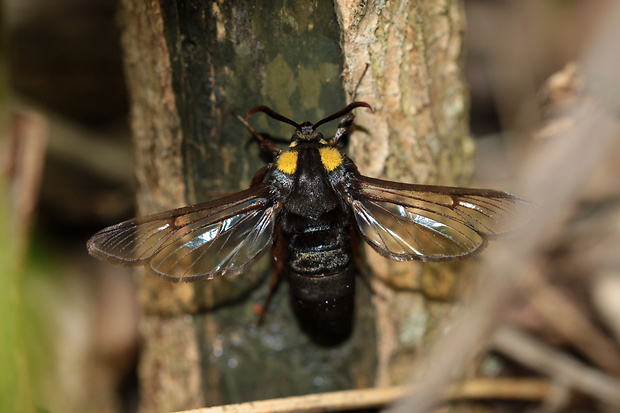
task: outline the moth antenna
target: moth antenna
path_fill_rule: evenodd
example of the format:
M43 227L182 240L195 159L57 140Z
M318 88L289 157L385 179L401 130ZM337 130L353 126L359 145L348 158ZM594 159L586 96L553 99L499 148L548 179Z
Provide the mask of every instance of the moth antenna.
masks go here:
M258 112L262 112L273 118L277 120L291 125L298 129L300 128L299 124L284 116L274 111L270 108L266 106L256 106L252 108L248 111L246 115L246 119L248 119L254 114Z
M348 105L343 109L319 121L314 124L314 128L315 130L321 125L343 116L350 112L354 109L358 107L365 107L369 109L374 113L374 111L371 105L365 102L354 102Z

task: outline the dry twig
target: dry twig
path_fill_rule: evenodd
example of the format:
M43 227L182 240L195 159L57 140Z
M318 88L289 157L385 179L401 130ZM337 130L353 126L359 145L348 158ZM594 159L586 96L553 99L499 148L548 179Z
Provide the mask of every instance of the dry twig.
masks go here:
M575 305L556 288L548 283L540 273L531 272L527 277L525 281L526 296L528 296L533 309L543 317L548 325L556 332L560 334L600 368L612 374L620 376L620 354L614 345L597 326L592 323Z
M573 388L615 407L616 409L620 408L620 381L580 362L569 356L558 351L545 343L514 328L504 326L497 330L493 339L493 344L496 349L506 355L533 369L540 371L567 386Z
M392 387L355 390L326 393L250 402L208 408L189 410L180 413L283 413L325 411L359 409L382 406L391 403L405 395L412 390L410 386L394 386ZM478 379L464 382L454 386L446 393L446 400L481 399L506 399L526 401L540 401L548 398L551 392L551 384L545 380L533 379L529 380L501 379Z

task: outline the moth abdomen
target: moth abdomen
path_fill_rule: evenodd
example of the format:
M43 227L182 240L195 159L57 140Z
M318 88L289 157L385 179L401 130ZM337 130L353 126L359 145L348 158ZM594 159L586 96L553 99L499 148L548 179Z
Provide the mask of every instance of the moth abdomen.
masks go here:
M338 272L325 276L311 276L297 273L290 267L288 277L292 307L302 327L314 341L320 344L331 345L337 344L347 339L350 335L354 325L353 321L355 305L355 287L356 269L350 260L347 265Z

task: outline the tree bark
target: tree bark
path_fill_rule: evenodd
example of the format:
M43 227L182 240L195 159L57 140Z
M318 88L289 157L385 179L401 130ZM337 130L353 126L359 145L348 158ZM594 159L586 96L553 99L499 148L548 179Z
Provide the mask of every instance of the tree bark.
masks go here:
M353 137L349 153L363 174L403 182L460 186L467 184L472 174L474 148L468 129L468 95L462 76L465 15L460 1L417 2L407 1L381 3L352 0L336 1L343 38L343 50L345 61L345 88L351 91L366 63L371 65L359 89L358 99L373 103L376 114L360 111L356 119L360 132ZM452 299L460 286L456 276L462 265L447 263L389 262L366 246L367 261L373 273L373 286L379 293L373 301L377 314L377 385L399 383L412 376L412 360L421 354L430 338L438 334L441 323L452 307Z
M345 106L367 62L371 65L355 99L368 101L376 109L374 115L358 110L357 129L348 151L363 173L406 182L453 184L463 182L469 176L472 151L466 127L467 96L461 78L463 15L459 2L290 1L272 2L231 2L122 0L121 15L126 68L131 100L131 117L136 153L139 210L142 215L211 199L248 187L254 171L264 165L256 145L249 145L249 134L228 112L244 113L251 107L262 103L297 121L315 121ZM369 289L358 282L356 325L352 337L341 346L319 347L301 332L289 307L286 282L277 290L263 326L257 327L253 304L262 304L268 290L269 259L264 259L243 275L190 284L169 284L149 274L140 274L140 300L144 314L141 325L144 345L140 369L142 412L169 411L243 401L399 382L411 374L411 358L419 353L445 310L455 287L453 265L419 266L411 263L391 264L368 254L378 295L372 298ZM288 138L292 128L256 117L257 130Z

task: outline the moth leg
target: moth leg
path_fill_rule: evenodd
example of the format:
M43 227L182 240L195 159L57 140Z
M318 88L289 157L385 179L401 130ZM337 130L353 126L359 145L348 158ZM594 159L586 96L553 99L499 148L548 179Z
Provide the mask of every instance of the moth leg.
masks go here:
M333 141L336 143L340 141L341 139L344 140L348 139L349 133L355 117L352 111L346 116L339 121L338 128L334 136ZM353 91L350 95L350 101L352 102L356 100L358 89L369 68L369 64L367 63Z
M355 118L353 112L350 112L349 114L341 119L338 124L338 128L335 133L333 140L336 143L340 141L340 140L344 140L348 139L350 130L351 127Z
M256 322L256 326L261 326L266 316L269 304L279 284L280 277L280 273L275 269L270 281L269 290L267 297L262 305L256 304L254 307L255 312L258 314L258 318Z
M277 236L273 246L274 268L272 277L270 281L269 291L265 300L262 306L257 304L254 308L258 314L258 318L256 324L258 326L262 325L268 309L268 306L280 282L280 276L285 269L286 257L285 247L282 242L277 241L282 238Z
M282 152L282 150L278 148L274 141L261 135L251 126L247 120L239 115L233 111L232 115L245 126L252 135L259 141L261 150L263 150L267 152L274 153L278 154Z
M258 170L255 174L251 182L250 187L250 188L263 183L265 177L273 168L273 164L269 164Z
M370 63L366 63L366 64L362 73L353 91L350 96L350 101L352 102L356 100L358 90L360 85L361 85L362 81L366 74L369 68Z

